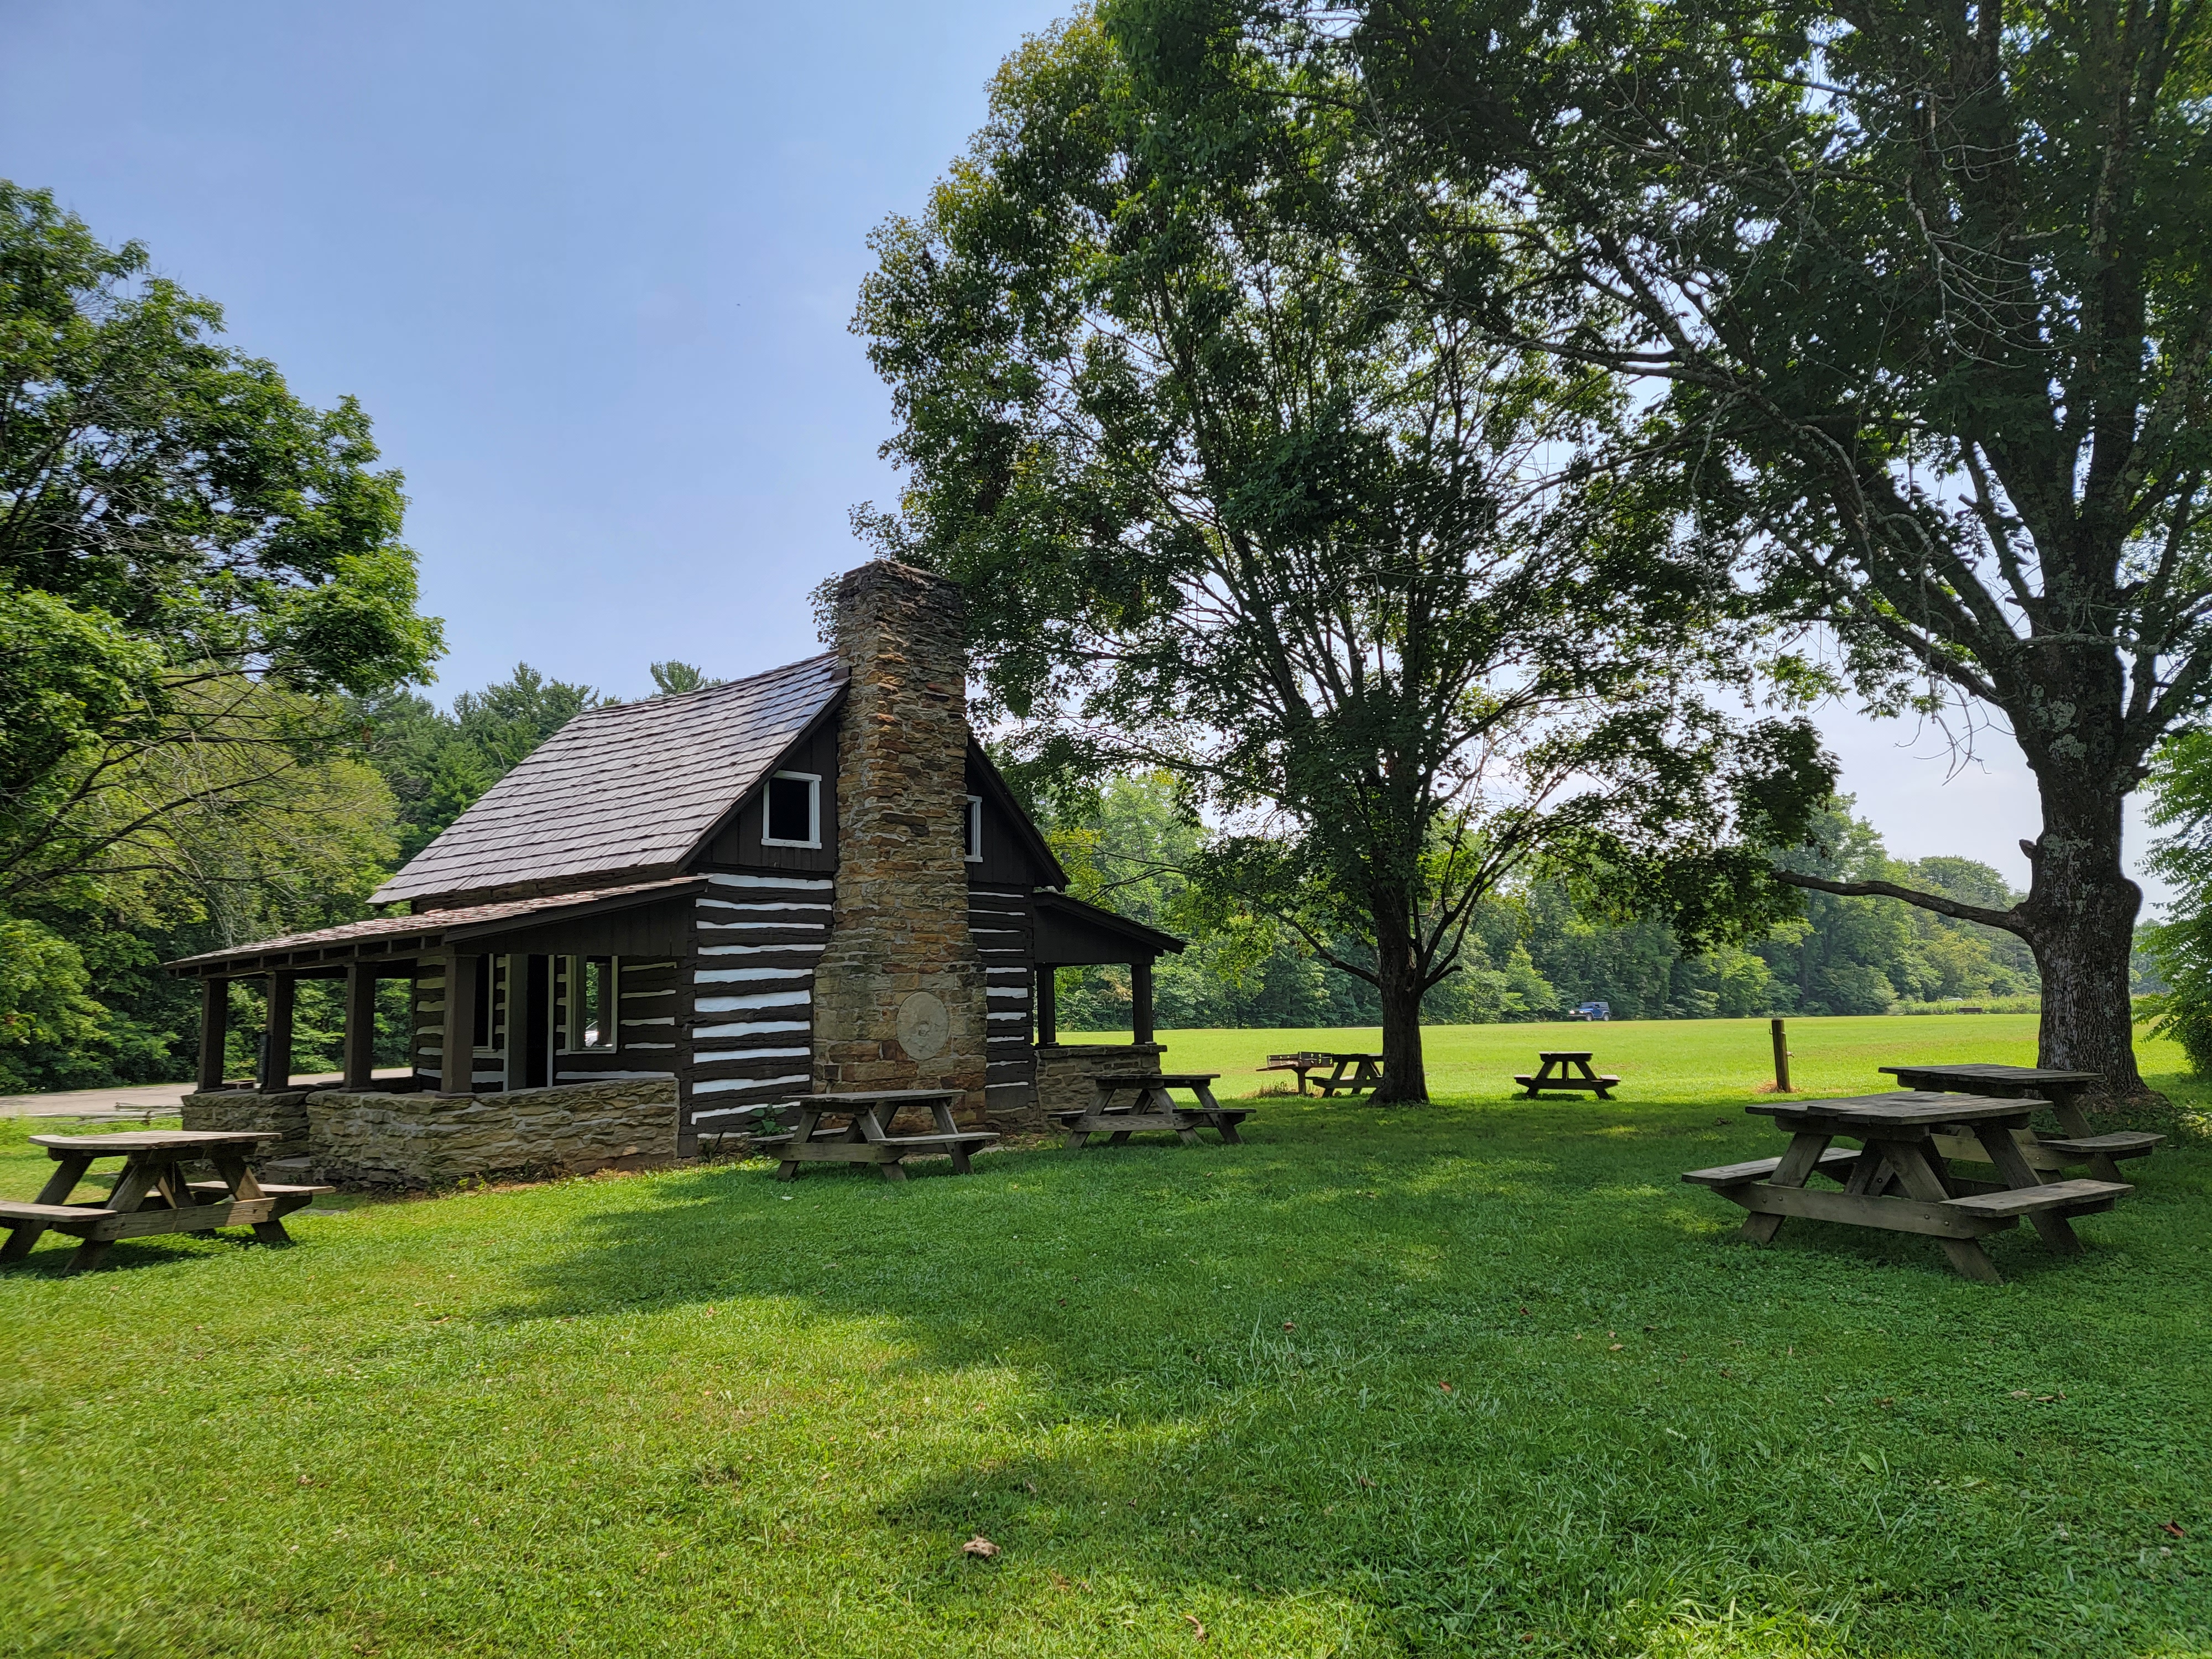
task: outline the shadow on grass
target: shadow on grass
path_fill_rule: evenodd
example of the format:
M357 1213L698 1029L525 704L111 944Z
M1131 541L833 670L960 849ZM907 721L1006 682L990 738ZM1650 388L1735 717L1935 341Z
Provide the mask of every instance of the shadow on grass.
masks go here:
M199 1234L169 1234L115 1241L95 1267L76 1277L88 1278L114 1273L131 1273L177 1266L233 1251L287 1250L300 1248L297 1239L289 1244L266 1244L242 1226L234 1231L222 1231ZM57 1279L70 1277L69 1267L79 1243L76 1237L46 1232L25 1259L0 1267L0 1276Z
M301 1266L204 1274L258 1328L143 1420L202 1437L197 1409L228 1409L229 1434L309 1446L351 1486L264 1494L361 1531L349 1554L283 1523L258 1553L204 1528L230 1564L197 1579L149 1536L127 1559L102 1529L83 1553L150 1582L229 1584L236 1607L369 1609L422 1635L388 1652L578 1651L771 1651L746 1619L768 1606L795 1650L907 1654L1188 1651L1199 1619L1215 1653L1961 1654L2183 1652L2212 1626L2212 1595L2166 1526L2211 1528L2212 1455L2198 1426L2212 1407L2202 1154L2157 1159L2138 1198L2084 1224L2090 1258L2058 1263L2023 1230L1997 1242L2005 1287L1958 1280L1932 1243L1793 1221L1767 1249L1729 1242L1741 1212L1678 1173L1779 1149L1771 1127L1714 1102L1377 1109L1270 1102L1243 1147L1149 1144L985 1156L969 1179L939 1164L899 1187L859 1170L815 1170L785 1186L762 1164L702 1167L398 1206L306 1241ZM104 1454L110 1407L87 1419L72 1376L27 1435L76 1432ZM71 1334L100 1297L36 1286L48 1330ZM155 1294L107 1310L155 1330L176 1282L138 1279ZM829 1615L839 1597L875 1620L864 1640ZM272 1642L202 1640L193 1652L291 1651ZM131 1248L177 1261L208 1248L193 1239ZM344 1562L323 1583L301 1574L319 1550ZM1004 1552L981 1562L959 1549L980 1532Z
M514 1319L670 1306L744 1293L794 1297L823 1312L899 1317L939 1364L965 1365L1013 1340L1081 1347L1089 1328L1052 1313L1073 1286L1091 1300L1137 1292L1208 1326L1219 1312L1214 1290L1286 1297L1376 1283L1429 1281L1448 1252L1486 1255L1490 1271L1452 1280L1452 1300L1510 1301L1573 1282L1592 1307L1662 1283L1672 1291L1771 1272L1769 1259L1832 1279L1819 1265L1899 1267L1950 1289L1955 1283L1933 1240L1794 1219L1771 1247L1741 1246L1732 1237L1744 1214L1721 1197L1679 1184L1680 1168L1767 1150L1762 1126L1701 1106L1595 1113L1533 1105L1519 1114L1489 1105L1397 1109L1345 1122L1316 1108L1249 1128L1245 1146L1181 1146L1162 1137L1118 1147L982 1154L968 1178L938 1159L915 1164L909 1182L885 1183L872 1170L827 1166L778 1183L766 1162L709 1165L655 1178L653 1204L607 1209L576 1223L574 1245L542 1279L538 1297L500 1311ZM2050 1254L2024 1225L1990 1240L2009 1279L2078 1265Z
M650 1200L590 1215L508 1322L751 1297L782 1310L799 1341L811 1322L883 1329L903 1370L1012 1374L1012 1410L979 1425L974 1452L913 1470L878 1513L892 1533L984 1531L1016 1559L1168 1589L1341 1598L1394 1647L1519 1644L1530 1632L1567 1651L1643 1643L1738 1599L1794 1630L1790 1650L2012 1651L2033 1637L2071 1565L2016 1522L2027 1457L2058 1456L2059 1435L1993 1417L2025 1370L2081 1371L2083 1331L2146 1334L2170 1320L2172 1287L2146 1280L2147 1237L2181 1221L2127 1210L2086 1223L2087 1260L2054 1258L2023 1228L1990 1241L2007 1286L1972 1285L1951 1273L1933 1241L1794 1220L1767 1249L1732 1242L1741 1212L1677 1180L1680 1169L1765 1151L1772 1132L1711 1106L1592 1108L1269 1109L1242 1147L1158 1144L982 1157L972 1178L927 1173L900 1187L855 1169L775 1183L761 1164L659 1176ZM2115 1602L2106 1615L2136 1640L2177 1628Z

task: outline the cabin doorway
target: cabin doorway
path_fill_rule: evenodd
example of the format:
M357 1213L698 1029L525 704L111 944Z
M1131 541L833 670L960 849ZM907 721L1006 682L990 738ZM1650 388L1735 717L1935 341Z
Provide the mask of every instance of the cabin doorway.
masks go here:
M553 1075L555 1024L551 959L545 956L513 954L479 957L476 981L475 1030L479 1085L487 1080L480 1062L491 1062L502 1089L550 1087Z

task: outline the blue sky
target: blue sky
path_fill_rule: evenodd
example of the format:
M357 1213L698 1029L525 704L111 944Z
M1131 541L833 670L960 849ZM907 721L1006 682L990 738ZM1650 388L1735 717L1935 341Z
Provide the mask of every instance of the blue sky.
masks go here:
M846 526L854 503L893 499L896 479L874 452L890 426L888 398L847 327L874 224L915 209L983 117L986 82L1003 55L1065 8L1002 0L928 4L601 3L151 4L9 0L0 60L0 175L51 188L106 240L143 240L161 271L224 304L234 342L278 363L298 392L321 403L350 392L370 412L388 461L404 471L427 609L448 621L439 697L501 677L517 660L627 696L649 689L647 662L675 656L735 676L815 650L807 592L863 556ZM2016 842L2039 828L2032 785L2008 742L1948 784L1939 742L1836 710L1822 720L1864 811L1899 855L1964 853L2027 879Z

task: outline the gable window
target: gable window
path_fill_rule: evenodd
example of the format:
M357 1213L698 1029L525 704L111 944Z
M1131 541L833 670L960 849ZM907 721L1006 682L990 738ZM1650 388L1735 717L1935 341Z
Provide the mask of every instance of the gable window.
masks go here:
M967 795L964 818L964 854L968 861L977 862L982 860L981 797L975 795Z
M763 845L815 848L820 847L820 775L793 772L779 772L770 776L765 793Z
M578 956L567 958L565 978L566 1048L571 1052L606 1052L617 1049L618 1002L617 959L611 956Z

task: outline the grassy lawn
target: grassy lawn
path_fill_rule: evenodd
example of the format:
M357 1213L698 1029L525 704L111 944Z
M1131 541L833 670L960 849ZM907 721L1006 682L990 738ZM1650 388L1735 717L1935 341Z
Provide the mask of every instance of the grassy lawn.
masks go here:
M1595 1069L1623 1078L1622 1096L1643 1101L1749 1101L1757 1085L1773 1080L1770 1022L1762 1019L1530 1024L1429 1028L1424 1036L1431 1092L1450 1100L1504 1099L1516 1092L1510 1079L1534 1069L1539 1049L1591 1049ZM1788 1026L1794 1086L1802 1093L1832 1096L1895 1087L1879 1066L1971 1058L1996 1063L2034 1064L2038 1016L2033 1014L1792 1019ZM1321 1030L1220 1030L1162 1032L1167 1069L1219 1072L1224 1095L1296 1086L1289 1074L1257 1073L1268 1054L1301 1049L1379 1051L1380 1031L1373 1029ZM2142 1063L2178 1068L2183 1062L2177 1050L2145 1055ZM1066 1037L1067 1042L1127 1042L1124 1032Z
M1955 1279L1932 1243L1792 1222L1771 1249L1729 1242L1739 1211L1674 1179L1680 1170L1779 1151L1780 1136L1741 1111L1768 1064L1763 1022L1436 1030L1431 1109L1268 1099L1244 1146L1000 1152L961 1180L925 1164L903 1188L842 1170L781 1186L757 1163L373 1205L295 1218L296 1250L192 1239L118 1244L111 1271L63 1280L64 1240L0 1279L6 1352L0 1647L14 1656L817 1655L2179 1655L2212 1652L2211 1151L2161 1151L2118 1211L2079 1223L2089 1255L2057 1262L2023 1229L1993 1242L2003 1287ZM1871 1090L1881 1060L2026 1058L2032 1016L1792 1022L1800 1079L1821 1093ZM1628 1080L1617 1103L1510 1103L1505 1076L1571 1035ZM1170 1064L1243 1073L1272 1048L1360 1046L1363 1033L1170 1033ZM0 1146L0 1194L28 1196L46 1166L16 1127Z

